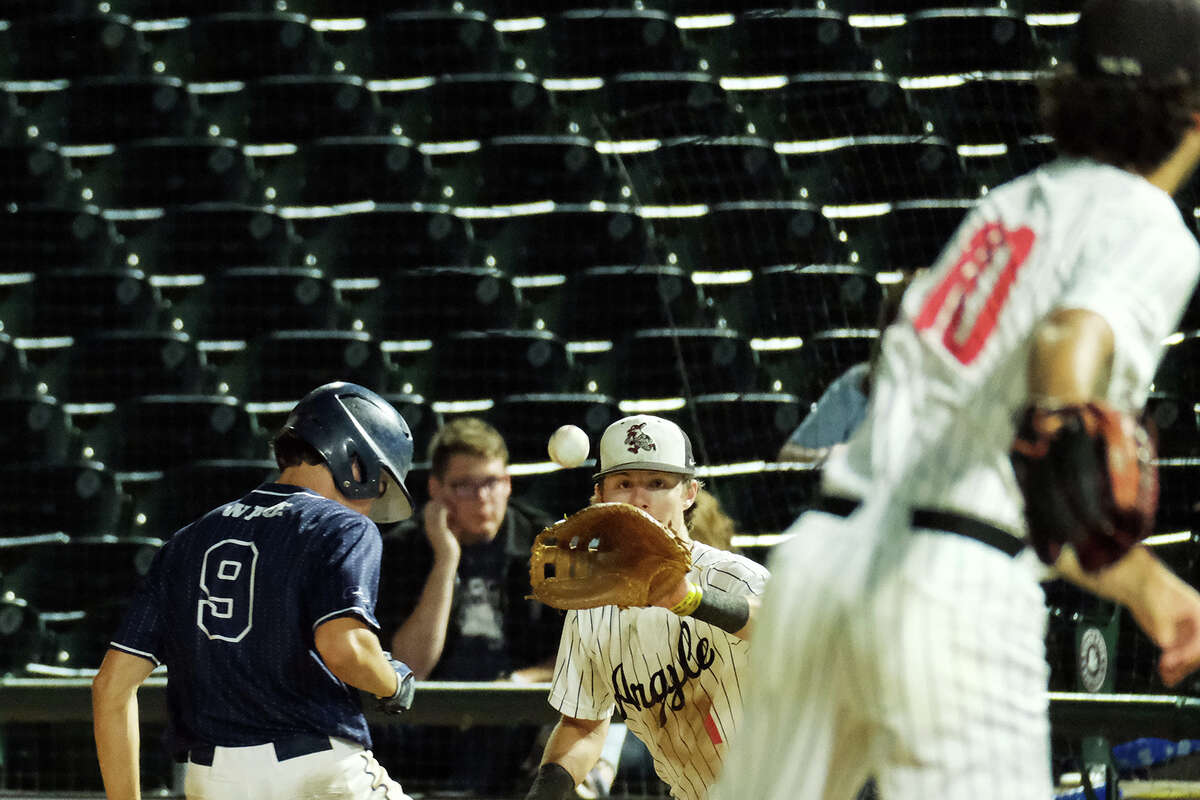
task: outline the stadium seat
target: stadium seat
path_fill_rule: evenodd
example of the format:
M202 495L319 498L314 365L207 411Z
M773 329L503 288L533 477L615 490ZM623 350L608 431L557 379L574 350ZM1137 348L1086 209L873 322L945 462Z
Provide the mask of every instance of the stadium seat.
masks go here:
M57 538L33 543L26 547L0 547L0 571L5 589L14 591L42 612L61 612L86 610L131 597L162 543L157 537L102 535L73 535L67 541ZM106 632L111 637L113 628ZM52 581L47 576L57 576Z
M588 503L593 491L595 466L585 466L569 469L557 469L544 473L517 475L512 476L513 496L526 501L545 512L553 518L561 518L575 512Z
M302 142L324 137L369 135L383 132L379 100L359 77L344 75L328 76L286 75L263 78L248 82L244 90L233 94L228 101L229 109L217 113L229 120L229 133L243 142L260 143L279 143Z
M72 424L70 417L55 397L44 395L26 395L13 397L0 397L0 452L4 452L4 461L14 463L29 462L62 463L70 459L78 448L78 432Z
M70 535L105 534L116 531L121 519L123 496L115 475L98 462L86 461L74 461L61 464L31 463L0 463L0 538L59 532Z
M245 380L246 390L240 393L249 402L296 402L315 387L336 380L345 380L365 386L375 391L386 391L389 387L389 365L378 341L364 331L306 330L274 331L251 343L249 358L250 371Z
M747 121L734 106L715 77L705 72L622 72L605 79L600 108L583 120L584 132L596 139L664 139L683 136L739 136L747 133Z
M248 13L274 9L277 4L274 0L112 0L111 4L114 10L140 20L155 20L177 18L191 18L209 14Z
M656 263L653 236L646 220L621 206L598 209L589 206L564 204L543 213L472 220L476 236L496 262L496 266L509 274L522 275L565 274L597 265Z
M28 128L25 121L26 111L18 104L16 94L4 88L0 88L0 143L18 143L24 140Z
M701 216L656 220L656 231L672 245L682 261L696 269L742 269L784 264L813 264L846 263L848 256L847 248L839 238L832 222L824 216L817 205L804 201L775 202L771 201L737 201L714 204Z
M850 246L859 256L858 263L873 271L892 270L912 270L931 266L945 247L975 201L969 200L915 200L898 202L877 215L840 219L839 222L849 235Z
M1022 15L1013 10L994 8L943 8L915 12L906 16L905 24L896 28L879 50L887 70L897 75L921 76L1003 71L1034 71L1048 67L1048 59L1033 35L1032 30Z
M34 141L0 145L0 203L41 203L55 205L65 205L80 198L78 183L78 172L53 143Z
M931 136L891 136L850 139L845 146L787 156L788 168L796 182L806 188L808 198L817 203L832 205L859 205L929 198L971 198L979 196L979 187L971 179L954 145L945 139Z
M826 7L848 14L879 15L909 14L917 11L948 8L995 7L1001 5L1000 0L825 0ZM1027 5L1040 0L1024 0L1023 5Z
M310 255L315 256L315 264L329 275L339 277L356 276L387 277L398 276L403 270L430 265L461 266L469 262L473 238L472 226L446 206L411 204L379 204L369 210L296 220Z
M774 149L770 141L758 137L742 136L709 138L685 137L665 140L657 148L625 156L636 200L645 204L678 205L743 200L792 200L798 197L784 160Z
M19 347L10 334L0 332L0 397L18 397L35 391L38 380L36 373L30 366L24 350Z
M89 174L96 201L108 207L135 208L174 206L208 202L250 202L256 179L255 168L236 141L227 138L207 137L166 137L126 142L118 145L113 155L103 160L103 164Z
M808 337L819 331L837 328L866 328L876 325L883 300L883 290L872 271L850 265L780 265L765 268L755 273L747 300L752 306L744 312L745 329L756 336L771 337Z
M174 32L157 48L168 72L194 82L246 81L281 75L314 75L332 72L332 58L320 32L313 29L305 16L278 11L241 13L213 13L192 17L187 26Z
M48 125L50 133L62 143L79 144L102 144L144 138L193 135L201 130L199 103L179 78L155 75L143 77L116 77L84 78L73 82L60 93L65 107L62 111L53 111L54 118L66 120L66 127L60 133L53 121Z
M111 420L111 434L107 448L106 463L112 463L118 470L141 472L167 469L187 461L226 458L264 458L270 453L265 437L244 407L235 398L225 395L150 395L130 399L119 404L115 418Z
M139 269L118 269L66 268L46 271L37 276L33 285L30 334L40 336L84 335L99 330L163 330L168 326L167 309L158 290Z
M145 506L147 519L144 529L153 535L166 539L180 528L194 521L217 506L240 498L265 481L272 480L278 475L278 470L273 460L253 459L191 460L166 470L149 495Z
M727 328L657 328L633 331L617 340L610 362L613 375L600 386L624 399L640 399L674 397L691 397L702 394L751 392L759 389L758 360L747 339Z
M783 86L730 90L732 98L744 106L746 116L754 122L759 134L778 142L808 141L853 136L882 135L911 135L925 132L925 122L910 101L909 96L894 77L881 72L845 72L841 73L805 73L788 76Z
M952 81L947 85L915 86L908 91L912 101L933 124L939 134L959 144L983 144L1017 142L1025 138L1045 133L1039 109L1039 94L1036 77L1032 75L1005 75L1001 76L975 76Z
M511 67L512 63L504 64L503 42L487 15L480 11L471 10L453 11L427 7L421 10L397 11L369 17L366 40L360 39L359 57L351 56L350 65L358 74L375 79L393 79L440 75L458 72L492 72Z
M1002 148L989 148L964 155L963 162L969 175L981 186L991 188L1011 180L1051 161L1057 156L1053 141L1045 137L1032 137L1004 143ZM1177 192L1176 199L1181 196Z
M1193 331L1184 335L1180 341L1170 344L1165 350L1152 383L1153 390L1168 393L1181 399L1195 403L1200 402L1200 331Z
M635 329L703 326L711 322L704 295L685 270L676 266L635 265L591 267L568 275L556 329L570 340L608 340Z
M550 95L537 76L526 72L502 72L498 73L456 73L439 76L429 86L402 92L382 92L381 101L387 110L393 114L406 135L427 142L481 140L498 136L560 133L565 131L565 125L559 121Z
M493 330L489 331L464 331L449 335L435 342L433 356L432 397L438 401L488 399L512 394L569 391L573 389L573 360L563 340L545 330Z
M87 609L44 613L40 615L49 641L42 661L32 666L30 671L36 673L43 669L60 670L97 670L103 660L114 632L119 628L129 604L130 592L119 597L115 595L103 595L92 600Z
M134 26L130 18L114 14L93 13L84 15L53 15L15 21L8 33L11 45L7 58L10 78L21 80L54 80L123 75L132 76L144 72L147 49L140 33Z
M807 398L818 398L830 384L852 366L869 361L880 331L868 328L858 329L851 328L820 331L807 338L800 350L796 373L802 388L799 394Z
M43 661L49 653L52 642L36 609L23 599L17 597L0 596L0 675L20 675L24 670L26 664Z
M175 393L197 393L211 390L214 377L203 356L189 336L178 332L113 331L94 331L76 338L66 352L67 366L60 396L73 403L95 403L116 402L141 395Z
M806 409L796 395L781 393L722 393L702 395L693 398L689 405L695 417L695 430L690 434L700 463L711 465L759 460L773 461L784 443L800 421Z
M488 267L418 267L384 282L372 300L371 332L384 339L436 339L458 331L516 328L522 304L520 294L509 277L497 269Z
M1159 391L1150 393L1145 406L1145 415L1152 427L1157 444L1158 456L1168 458L1200 458L1200 416L1197 412L1197 402L1191 398L1184 398Z
M268 179L276 191L276 202L283 205L316 206L335 205L369 200L378 203L398 203L437 199L440 187L432 170L428 156L422 154L414 142L403 136L340 136L320 138L305 142L294 156L279 160L283 164L270 172Z
M1159 501L1154 523L1155 532L1172 532L1196 529L1198 513L1198 503L1195 488L1200 482L1200 459L1187 458L1169 459L1159 459L1158 467L1159 487Z
M594 449L589 458L596 458L600 438L607 426L622 416L615 399L607 395L592 393L534 393L511 395L499 398L490 418L504 437L509 450L510 460L515 463L543 462L549 459L547 448L549 438L560 425L575 424L587 433Z
M122 242L111 222L107 221L95 207L74 208L49 205L28 204L20 206L10 206L0 212L0 262L6 270L32 271L37 272L57 267L105 267L120 263Z
M136 253L144 270L157 274L210 274L230 266L250 265L287 266L297 261L301 244L290 221L269 208L236 203L203 203L166 208L161 216L146 224L130 239L130 249Z
M716 475L705 479L708 489L716 496L725 512L735 521L735 531L745 534L770 534L783 532L799 515L814 504L819 493L820 471L815 468L797 465L782 465L775 467L769 465L767 469L741 473Z
M544 76L553 78L609 76L619 72L670 72L698 69L699 56L688 52L678 27L667 12L647 9L593 8L566 10L546 16L546 44L548 53Z
M724 74L760 76L765 75L792 75L802 73L871 70L874 58L863 46L856 29L850 25L845 15L834 11L805 8L771 8L745 11L738 15L732 29L732 48L721 60Z
M12 22L49 16L83 16L92 12L95 6L91 0L6 0L0 12L0 19ZM125 13L122 9L116 13Z
M484 141L477 155L477 186L466 187L473 201L481 205L507 205L551 200L560 203L582 203L615 199L615 175L610 157L597 151L590 139L572 135L514 136L497 137Z
M330 279L319 270L307 267L235 267L218 272L206 284L204 295L197 308L194 332L202 338L220 340L248 340L271 331L306 328L331 329L339 327L344 309L338 292Z

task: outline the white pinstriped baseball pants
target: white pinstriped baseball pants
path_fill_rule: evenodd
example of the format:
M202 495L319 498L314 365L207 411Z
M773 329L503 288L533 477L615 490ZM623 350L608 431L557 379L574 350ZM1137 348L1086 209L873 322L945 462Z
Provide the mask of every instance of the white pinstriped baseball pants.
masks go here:
M1044 598L1031 570L999 551L957 535L910 530L907 521L888 523L887 511L875 507L844 518L813 511L792 527L795 535L771 557L772 578L754 634L744 719L710 800L851 799L868 774L876 775L883 800L983 797L1040 800L1051 796Z
M411 800L398 783L391 779L369 750L356 743L333 738L332 749L278 761L272 745L215 748L211 767L189 762L185 782L185 795L188 800Z

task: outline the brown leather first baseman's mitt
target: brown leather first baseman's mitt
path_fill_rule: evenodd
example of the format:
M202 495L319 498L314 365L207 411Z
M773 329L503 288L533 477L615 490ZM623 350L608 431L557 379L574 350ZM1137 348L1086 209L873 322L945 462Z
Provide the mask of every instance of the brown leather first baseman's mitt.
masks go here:
M530 575L534 598L558 609L583 609L609 605L624 607L646 606L658 590L677 584L690 569L690 548L687 543L649 514L634 506L623 503L599 503L585 508L543 530L534 541L530 565Z
M1151 532L1158 498L1158 483L1151 437L1133 417L1097 402L1050 407L1030 406L1022 414L1010 456L1023 495L1030 539L1043 562L1054 564L1063 544L1071 544L1084 570L1095 571L1115 561Z

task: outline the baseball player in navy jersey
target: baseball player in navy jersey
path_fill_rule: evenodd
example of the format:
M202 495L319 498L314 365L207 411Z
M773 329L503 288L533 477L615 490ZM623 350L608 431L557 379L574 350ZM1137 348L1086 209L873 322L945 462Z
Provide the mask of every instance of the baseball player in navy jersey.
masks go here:
M847 799L871 771L885 800L940 797L1048 798L1051 792L1044 601L1038 583L1042 567L1026 544L1023 498L1008 457L1019 412L1033 403L1046 407L1096 400L1131 414L1141 408L1161 353L1200 275L1200 251L1170 197L1200 162L1200 0L1091 0L1081 14L1077 55L1046 88L1047 123L1064 157L983 197L934 266L905 292L900 319L886 331L866 418L850 441L826 462L821 507L802 516L771 560L773 577L756 630L756 657L749 675L744 726L712 795L723 800ZM1055 566L1062 576L1124 604L1162 652L1158 672L1169 687L1200 665L1200 597L1142 546L1137 546L1108 568L1087 576L1069 549Z
M728 741L736 734L741 713L742 672L746 666L751 618L769 574L762 566L746 558L691 541L691 569L684 579L642 608L603 607L567 612L548 702L563 714L546 745L541 766L526 800L560 800L571 795L600 757L613 709L625 716L628 729L647 745L659 775L679 800L701 800L716 776ZM686 518L699 490L690 440L676 424L655 416L637 415L618 420L606 429L600 443L600 464L593 502L625 502L643 509L665 525L686 535Z
M99 761L108 798L140 798L136 690L160 663L168 668L169 745L178 759L187 761L186 796L205 800L325 798L406 798L401 788L372 757L367 725L355 688L375 695L384 709L398 714L412 703L413 673L381 649L374 612L382 542L376 522L397 522L413 513L404 481L412 461L413 441L405 420L377 394L355 384L333 383L315 389L295 407L273 444L281 473L277 482L262 485L239 500L222 505L176 533L161 548L107 652L93 685L94 728Z

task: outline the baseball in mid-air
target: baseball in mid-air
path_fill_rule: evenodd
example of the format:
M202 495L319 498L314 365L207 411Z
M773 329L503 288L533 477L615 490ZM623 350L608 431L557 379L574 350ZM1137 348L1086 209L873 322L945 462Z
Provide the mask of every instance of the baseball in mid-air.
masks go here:
M588 456L590 448L589 438L585 431L576 425L568 424L560 427L553 433L548 442L548 452L551 460L563 467L570 468L576 467L582 464Z

